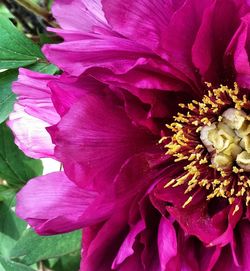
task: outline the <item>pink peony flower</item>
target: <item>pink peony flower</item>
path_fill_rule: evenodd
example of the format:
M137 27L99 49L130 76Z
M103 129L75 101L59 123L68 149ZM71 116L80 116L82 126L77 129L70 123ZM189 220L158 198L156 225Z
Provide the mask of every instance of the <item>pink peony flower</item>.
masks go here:
M43 50L48 59L63 70L63 75L49 78L23 70L15 88L19 87L15 114L35 118L41 125L41 138L36 137L37 133L31 133L33 127L17 129L15 125L24 121L23 117L10 123L20 147L27 153L44 154L52 155L63 164L64 171L42 176L30 181L20 192L17 199L17 214L24 219L40 234L54 234L83 228L83 244L81 270L87 271L104 270L191 271L249 270L249 245L250 231L249 212L250 190L249 178L250 166L250 117L249 90L250 86L249 47L249 24L250 8L247 0L166 1L146 0L123 1L117 0L56 0L52 11L62 29L50 29L65 39L61 44L46 45ZM46 111L39 99L39 93L45 93ZM26 84L34 86L27 97L25 90ZM30 142L40 141L38 147L32 151ZM44 119L44 115L51 112L55 118ZM34 100L32 110L28 110L30 100ZM46 141L50 136L53 143Z

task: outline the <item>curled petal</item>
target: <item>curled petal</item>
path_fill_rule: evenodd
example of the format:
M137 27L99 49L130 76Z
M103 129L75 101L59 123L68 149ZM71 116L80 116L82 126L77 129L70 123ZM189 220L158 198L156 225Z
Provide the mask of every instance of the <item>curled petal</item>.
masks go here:
M92 67L95 67L108 69L115 73L120 74L126 73L138 63L139 64L145 63L147 58L152 57L152 52L144 46L136 44L133 42L120 37L110 37L102 35L93 35L82 40L65 42L60 44L46 45L43 47L43 51L49 61L55 64L65 71L74 76L78 76Z
M14 133L15 135L15 142L24 153L29 156L34 158L49 157L53 157L54 149L54 145L52 144L50 136L45 128L51 125L56 124L59 120L59 116L55 110L51 100L51 92L47 85L49 81L57 80L57 77L38 73L23 69L20 70L18 81L13 84L13 92L17 94L17 101L14 107L14 112L10 114L8 124Z
M25 112L23 107L18 104L14 104L14 111L10 114L9 119L7 123L13 132L15 137L15 144L28 156L33 158L37 158L50 157L54 158L54 145L51 140L51 138L49 134L46 130L49 124L47 122L37 118Z
M80 99L86 96L86 93L92 94L97 93L101 91L106 87L102 84L100 82L89 76L83 76L79 78L76 78L64 75L57 81L53 81L49 82L48 86L50 87L51 91L51 98L54 106L59 115L61 116L65 115L68 111L73 105L75 103Z
M114 269L118 267L125 259L134 253L133 244L134 246L135 240L135 239L140 232L145 229L145 225L142 219L137 224L133 226L120 248L116 257L114 261L113 260L112 268Z
M106 195L102 195L91 189L81 189L68 179L63 172L56 172L32 179L17 195L17 207L16 211L18 216L25 220L34 228L36 232L43 235L61 233L71 231L77 229L100 222L108 217L112 211L113 207L112 199Z

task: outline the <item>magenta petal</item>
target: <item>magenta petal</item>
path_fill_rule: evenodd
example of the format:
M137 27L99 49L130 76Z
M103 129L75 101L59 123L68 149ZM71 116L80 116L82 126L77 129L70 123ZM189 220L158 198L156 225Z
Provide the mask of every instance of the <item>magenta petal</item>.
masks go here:
M244 269L241 268L243 267L239 267L235 266L233 259L233 257L231 253L230 249L227 245L227 247L224 247L220 256L216 264L212 270L213 271L247 271L249 270L249 266ZM209 269L208 271L210 271Z
M247 221L243 221L245 222L240 223L239 232L240 230L241 238L241 251L240 255L242 259L242 270L244 271L248 271L250 267L250 260L249 256L250 250L250 223Z
M88 37L92 35L90 35L82 32L83 31L77 30L67 30L63 29L55 28L48 27L47 29L48 31L56 34L64 39L64 41L73 41L82 40L86 38L90 38Z
M48 82L58 79L57 77L38 73L23 69L20 70L18 81L13 84L13 90L17 95L17 101L14 107L14 112L10 114L8 124L14 133L15 135L15 142L24 153L29 156L34 158L47 157L53 157L54 149L54 145L52 144L50 136L45 128L58 122L59 117L54 108L51 99L51 94L50 90L47 86Z
M101 270L110 271L113 262L119 260L120 265L114 270L124 270L129 271L134 270L143 271L143 265L146 266L145 270L150 271L156 271L152 269L147 264L143 262L141 251L142 247L141 236L144 232L145 225L145 218L141 219L138 203L141 197L145 194L148 184L151 180L151 176L148 175L150 170L147 160L151 160L146 155L140 154L128 160L122 167L114 183L116 196L115 210L113 212L113 216L104 224L89 228L84 231L83 238L83 253L82 270L88 270L97 271ZM158 260L158 256L154 250L154 254L151 253L152 243L155 247L156 239L148 239L147 249L149 253L148 258ZM158 223L152 217L148 216L149 223L156 231L149 235L155 237L157 233L157 226L152 226ZM153 209L149 202L145 209ZM155 209L154 212L158 215Z
M199 70L203 80L211 82L216 82L221 83L221 81L217 82L225 75L221 74L225 71L223 66L224 62L224 53L238 25L239 19L239 14L240 8L242 4L241 1L227 0L222 1L216 1L205 10L202 20L201 25L197 33L192 49L192 59L195 65ZM224 16L225 13L228 16Z
M130 270L137 271L145 270L148 271L157 271L154 269L146 267L146 269L141 262L140 255L140 251L136 251L134 255L128 258L127 259L121 266L118 270L121 271L132 271Z
M145 229L145 225L142 219L137 224L133 226L120 248L116 257L112 265L112 268L115 269L128 257L132 255L134 252L133 246L135 242L135 239L139 233Z
M227 227L223 233L214 240L213 239L210 245L216 245L225 246L225 245L233 242L233 237L234 229L237 224L241 218L242 216L243 208L241 203L239 203L237 204L236 202L231 205L230 206L228 211L228 223ZM239 209L234 215L234 212L236 204L238 205Z
M17 195L17 207L16 211L18 216L27 221L35 230L38 234L52 234L66 232L81 228L85 226L100 222L109 215L113 207L112 199L107 197L107 195L103 198L101 195L94 191L89 189L81 189L68 179L63 172L50 173L50 174L35 178L28 183Z
M162 217L159 225L158 234L158 246L160 261L161 267L161 271L165 271L167 264L170 260L173 257L177 255L177 246L176 233L174 228L172 224L167 218L163 217Z
M62 116L67 113L71 106L75 103L81 98L86 96L86 93L97 93L103 89L104 85L97 81L93 78L89 76L83 76L79 78L74 78L63 75L60 81L53 81L48 84L51 90L51 98L53 102L54 106L58 113Z
M222 251L221 247L217 246L218 247L207 249L209 248L205 248L203 254L203 258L202 256L201 263L203 267L204 265L204 268L202 268L202 271L211 271L216 263L219 257L220 257L221 249Z
M152 57L152 52L144 46L140 45L121 37L111 37L103 35L91 35L93 36L82 40L66 42L60 44L46 45L43 47L43 51L49 61L55 64L65 71L75 76L78 76L88 69L92 67L106 68L118 74L124 74L137 64L135 63L142 64L146 62L146 58Z
M169 63L179 70L188 78L196 85L196 77L194 68L191 57L191 51L200 23L204 10L212 1L208 0L198 1L189 1L184 1L183 5L174 13L165 31L164 42L164 48L168 57Z
M92 31L94 26L105 27L107 23L102 10L101 1L99 0L55 0L52 7L52 11L53 15L62 28L69 30L80 30L81 32L88 31Z
M225 223L227 223L227 208L218 216L216 221L214 217L210 217L208 213L208 204L205 198L205 194L202 192L197 193L193 198L192 202L184 208L182 207L184 203L188 198L188 195L184 193L185 189L184 187L180 187L172 188L174 187L163 188L164 185L161 182L158 186L159 188L154 191L156 198L163 200L165 202L169 202L170 206L165 207L174 219L176 219L186 233L197 236L200 240L208 245L211 242L223 234L225 230Z
M114 97L106 95L91 95L87 94L80 100L71 107L67 114L65 114L59 124L50 130L53 140L56 145L55 152L57 158L63 163L66 174L80 185L85 186L88 182L97 185L101 190L108 184L113 182L114 178L126 160L135 154L144 151L155 146L152 136L145 130L135 126L126 115L121 106L117 104Z
M112 263L119 248L122 243L123 238L127 235L127 215L126 211L122 208L120 208L119 211L114 212L110 219L109 219L102 225L94 227L88 228L83 232L83 247L82 254L81 270L96 271L110 271Z
M174 5L172 1L166 0L150 0L152 1L144 0L130 0L126 1L118 0L102 0L103 8L108 21L114 30L125 36L142 44L146 44L150 48L155 49L161 47L161 43L164 39L164 32L171 16L174 11Z
M250 88L250 69L249 60L250 54L248 50L250 43L249 29L250 25L250 15L246 15L246 16L242 18L242 22L235 35L232 41L227 50L226 55L228 57L232 55L233 55L233 62L236 73L236 80L240 87L246 88Z

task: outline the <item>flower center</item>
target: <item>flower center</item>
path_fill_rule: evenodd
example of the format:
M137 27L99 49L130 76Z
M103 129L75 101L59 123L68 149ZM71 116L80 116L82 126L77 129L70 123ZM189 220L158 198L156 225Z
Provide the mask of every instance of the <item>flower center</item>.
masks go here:
M214 122L209 126L203 126L200 133L200 138L202 142L207 149L211 154L212 158L211 160L212 164L219 168L227 169L232 167L235 163L246 172L250 172L250 123L247 115L243 111L233 108L229 108L223 113L218 122Z
M190 196L183 204L183 208L191 202L193 198L200 189L205 189L207 192L207 201L217 197L226 198L231 205L237 197L248 205L250 201L250 119L248 115L250 112L250 104L245 94L241 95L236 82L233 89L221 85L218 89L211 89L211 84L207 84L208 90L208 95L204 95L202 101L193 101L187 104L179 104L181 112L174 117L174 122L166 125L168 130L164 131L166 135L159 141L164 144L166 154L173 157L175 163L179 165L180 170L177 176L166 183L165 187L176 187L181 185L185 187L185 193Z

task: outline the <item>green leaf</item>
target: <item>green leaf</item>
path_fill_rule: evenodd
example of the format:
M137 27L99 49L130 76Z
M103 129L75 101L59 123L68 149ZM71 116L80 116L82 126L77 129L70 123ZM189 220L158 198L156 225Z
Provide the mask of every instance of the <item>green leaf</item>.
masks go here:
M44 59L43 55L40 50L39 46L35 44L23 34L19 31L16 28L8 19L1 15L0 20L0 69L11 69L32 64Z
M54 65L49 63L36 63L26 68L32 69L30 70L36 71L41 73L50 74L56 74L54 73L58 72L58 68Z
M31 268L22 264L11 261L8 260L0 256L0 271L33 271L35 270Z
M27 224L22 220L17 217L14 212L11 208L12 205L10 201L9 204L4 203L0 203L0 254L6 257L9 257L10 250L13 248L16 243L16 239L17 241L19 239L26 228Z
M6 258L9 258L11 249L15 246L16 242L16 240L15 240L9 236L0 232L0 255Z
M9 128L3 123L0 126L0 177L5 180L6 180L9 185L18 188L22 187L26 182L34 177L42 174L43 167L42 166L42 162L39 160L32 159L25 156L22 151L21 152L15 144L13 136Z
M78 253L72 253L59 258L55 260L49 260L48 267L49 268L55 271L78 271L80 267L80 259L81 259L80 255L80 251L76 252Z
M14 258L23 257L22 262L28 265L32 264L39 261L48 259L62 256L70 253L75 252L80 250L81 240L81 231L77 231L69 233L52 236L40 236L35 233L30 229L25 231L25 233L17 243L11 252L11 257Z
M8 117L8 115L12 112L14 103L16 98L16 95L11 91L11 87L13 80L14 82L17 78L17 74L18 74L17 70L6 70L8 71L1 72L0 75L0 123L4 122Z
M0 16L3 16L7 18L13 18L14 17L6 7L4 4L0 3Z
M22 220L17 217L14 212L10 207L10 206L5 203L1 203L0 206L0 232L1 232L7 235L16 240L18 240L21 236L23 232L26 228L26 223Z

